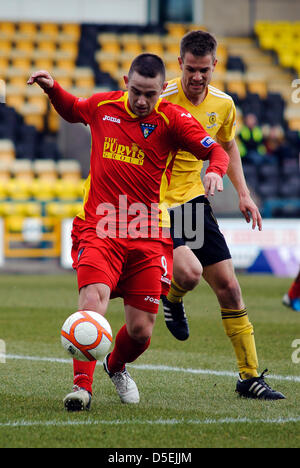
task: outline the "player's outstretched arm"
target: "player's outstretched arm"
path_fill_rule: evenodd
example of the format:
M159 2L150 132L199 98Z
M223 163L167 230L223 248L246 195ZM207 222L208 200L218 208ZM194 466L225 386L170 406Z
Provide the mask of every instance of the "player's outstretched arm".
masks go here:
M239 207L247 223L250 223L252 219L252 229L258 228L261 232L262 228L262 218L259 210L257 206L251 197L250 192L247 186L243 171L240 154L235 139L228 142L218 141L221 145L228 154L230 158L227 174L238 194L239 198Z
M62 118L71 123L81 122L85 123L89 123L89 105L88 100L84 100L79 104L80 100L65 90L56 82L48 71L41 70L33 73L30 77L27 82L28 85L32 85L36 83L41 87L48 96L52 104L57 112Z
M36 83L45 91L50 89L53 88L54 84L54 80L48 71L42 70L33 73L30 77L27 82L28 85L32 85Z

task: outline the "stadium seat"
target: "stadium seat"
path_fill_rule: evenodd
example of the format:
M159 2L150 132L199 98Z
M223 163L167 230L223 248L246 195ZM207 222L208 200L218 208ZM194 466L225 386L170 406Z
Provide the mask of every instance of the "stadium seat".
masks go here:
M56 202L50 202L45 205L45 210L46 216L50 217L61 218L65 218L70 217L70 205L66 203Z
M77 181L71 180L58 179L55 184L55 192L56 198L60 201L76 201L78 198L78 188Z
M14 201L22 201L29 200L31 197L31 187L32 181L21 179L11 178L7 185L7 193L9 198Z
M172 23L170 22L165 24L166 29L168 33L168 35L172 36L181 40L182 36L186 33L186 29L185 25L178 23Z
M113 33L103 33L98 36L98 41L100 45L102 53L103 52L110 53L115 55L119 55L121 47L117 35Z
M14 22L10 22L6 21L8 22L0 22L0 33L2 33L6 35L8 37L12 37L15 35L16 29L16 25Z
M65 23L61 25L61 32L66 35L67 35L73 39L74 41L78 41L80 37L80 31L81 33L80 27L78 24L72 23L69 24Z
M159 35L146 34L141 37L141 40L144 52L147 52L156 54L160 56L163 56L164 52L164 47L162 41L162 37Z
M0 161L3 162L12 162L15 158L15 150L14 143L10 140L2 139L4 140L0 140Z
M75 160L59 160L56 165L58 174L63 180L68 180L77 182L81 180L81 167L79 162Z
M56 164L54 160L46 159L44 160L35 160L33 163L33 169L35 174L39 180L40 181L56 181L57 177L57 173Z
M12 161L7 161L2 159L0 155L0 185L5 182L9 180L10 180L11 174L11 168L13 163L13 159ZM0 149L1 147L1 139L0 141Z
M240 99L244 99L246 97L247 93L246 84L245 82L244 75L238 72L227 72L225 76L224 77L226 89L229 94L236 93Z
M34 174L31 160L27 159L17 159L12 163L11 168L11 172L15 179L21 180L32 181L34 177Z
M59 31L59 27L58 24L54 23L41 23L40 26L40 32L50 36L53 38L54 38L58 35Z
M18 32L22 33L29 36L34 36L37 32L38 28L36 23L30 22L22 22L18 24Z
M141 42L141 40L139 36L134 34L125 34L120 36L120 43L124 52L127 53L131 53L135 55L135 56L138 55L143 52L143 46Z
M10 215L6 217L5 221L6 229L9 233L13 233L17 234L18 233L22 233L23 230L24 218L23 216L15 215Z
M7 94L6 99L6 104L9 106L14 108L17 112L22 113L22 111L25 101L25 96L21 94Z
M56 196L55 189L55 181L53 180L35 178L30 187L32 198L36 201L40 201L44 202L53 200Z

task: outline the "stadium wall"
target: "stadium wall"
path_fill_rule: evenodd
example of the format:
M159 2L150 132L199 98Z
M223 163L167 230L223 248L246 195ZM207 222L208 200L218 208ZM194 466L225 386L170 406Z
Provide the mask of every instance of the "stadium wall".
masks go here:
M296 21L300 19L299 0L226 0L226 2L221 2L218 0L203 0L203 24L217 35L244 36L252 34L254 22L258 20L279 21Z
M146 24L148 20L148 0L110 0L109 2L106 0L51 0L51 5L48 1L32 0L11 0L8 2L1 1L0 11L1 21L16 21L47 22L71 23L73 22L86 23L135 24Z

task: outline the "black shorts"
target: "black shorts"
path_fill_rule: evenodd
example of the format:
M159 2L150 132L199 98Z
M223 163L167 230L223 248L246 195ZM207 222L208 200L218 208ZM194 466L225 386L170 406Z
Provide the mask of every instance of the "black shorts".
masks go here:
M224 260L231 259L231 255L225 239L219 228L217 221L214 215L208 199L204 196L200 196L170 211L171 223L171 233L174 249L183 245L188 245L201 263L203 267L217 263ZM190 235L186 235L187 228L192 228L192 231L198 234L199 239L202 238L201 246L198 245ZM181 224L178 230L178 219Z

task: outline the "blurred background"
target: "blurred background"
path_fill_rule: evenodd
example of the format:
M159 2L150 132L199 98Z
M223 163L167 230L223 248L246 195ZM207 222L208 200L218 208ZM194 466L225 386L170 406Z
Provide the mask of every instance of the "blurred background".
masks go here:
M26 82L32 70L48 69L64 88L77 96L87 97L96 92L123 89L123 79L134 56L145 51L159 54L166 64L168 80L180 75L178 58L180 40L185 33L193 29L204 29L214 34L218 41L217 64L212 84L233 97L238 112L237 135L245 176L253 197L258 204L264 219L264 232L253 232L241 217L236 194L229 180L225 178L225 191L213 200L214 208L233 255L235 266L246 271L259 271L284 276L294 276L298 270L300 258L300 186L299 163L300 139L300 5L298 0L165 0L71 0L59 1L16 0L0 4L0 271L48 271L70 268L70 226L81 205L83 181L89 171L90 139L89 129L80 124L70 125L59 118L38 86L27 87Z

